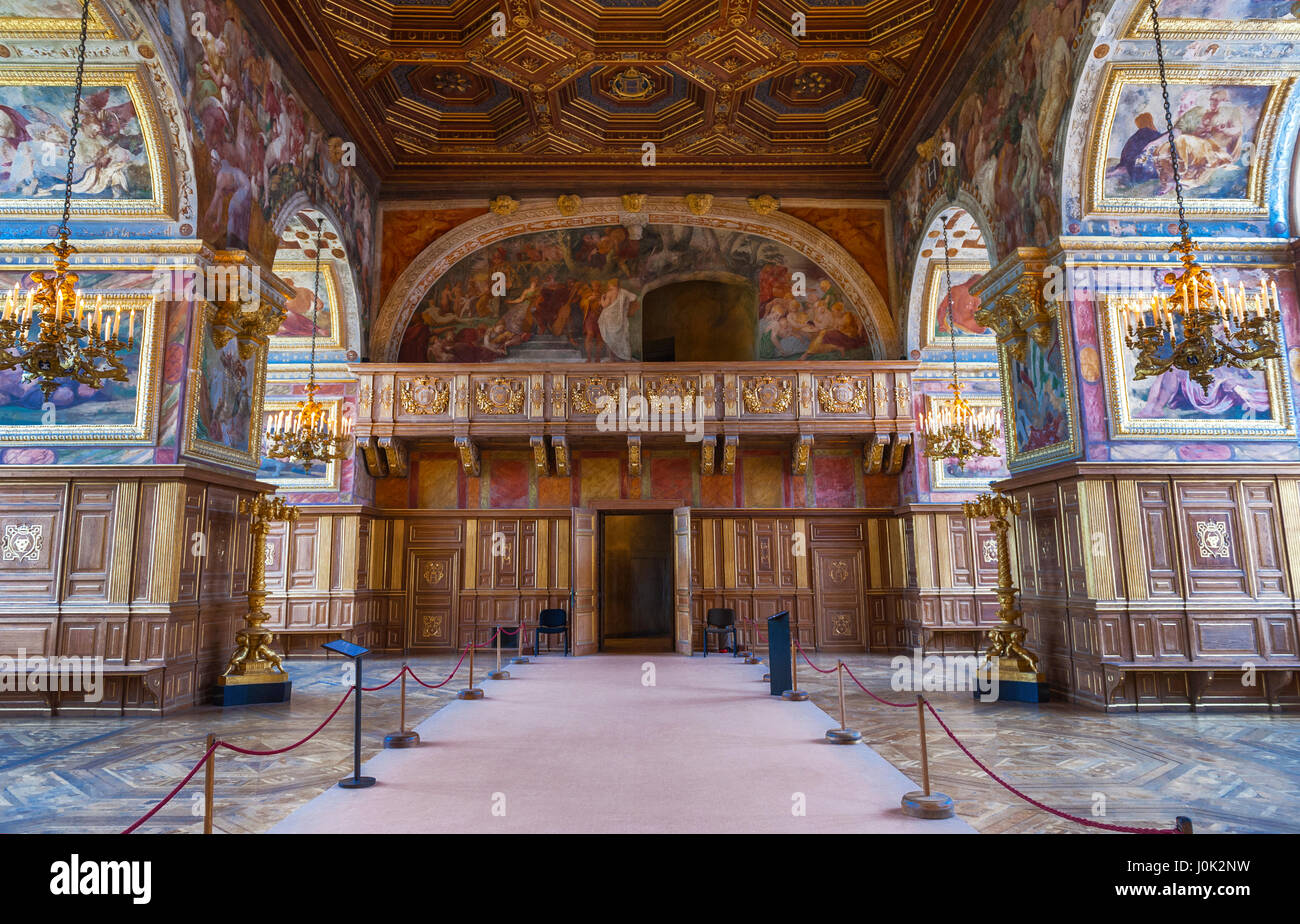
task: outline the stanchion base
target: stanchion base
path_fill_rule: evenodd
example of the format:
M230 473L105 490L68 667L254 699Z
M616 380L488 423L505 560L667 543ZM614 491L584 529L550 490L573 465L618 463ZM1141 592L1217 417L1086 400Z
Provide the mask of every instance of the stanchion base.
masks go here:
M508 670L503 669L498 671L492 671L487 674L489 679L498 680L509 679L511 675Z
M529 657L525 656L518 656L510 659L510 663L515 664L525 664L530 663Z
M771 683L771 677L770 673L765 673L762 679L762 682L767 683Z
M955 813L955 806L953 800L945 794L932 792L928 795L921 791L914 791L906 794L902 797L901 806L903 813L909 816L926 819L941 819L953 817Z
M854 744L860 742L862 736L858 731L848 728L837 728L828 730L825 734L825 739L834 744Z
M339 787L347 789L352 789L367 788L376 784L376 780L374 777L363 776L359 777L348 777L338 782Z
M461 700L478 700L484 698L484 691L480 688L468 688L457 693L457 698Z
M396 732L385 736L384 743L384 748L408 748L417 746L420 742L420 738L417 732L411 731L405 732Z
M786 690L781 695L783 700L790 701L805 701L809 699L808 693L803 690Z
M745 664L749 665L753 665L762 663L761 659L751 653L750 653L745 656Z

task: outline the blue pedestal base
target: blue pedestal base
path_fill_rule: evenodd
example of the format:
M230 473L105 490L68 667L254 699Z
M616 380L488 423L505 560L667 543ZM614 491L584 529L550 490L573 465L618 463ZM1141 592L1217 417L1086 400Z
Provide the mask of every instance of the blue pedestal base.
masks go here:
M213 703L221 707L290 702L292 684L290 680L256 684L217 685Z
M1018 702L1041 703L1049 701L1049 690L1047 682L1037 681L1000 680L998 687L998 702ZM975 701L981 703L983 694L977 690L974 694Z

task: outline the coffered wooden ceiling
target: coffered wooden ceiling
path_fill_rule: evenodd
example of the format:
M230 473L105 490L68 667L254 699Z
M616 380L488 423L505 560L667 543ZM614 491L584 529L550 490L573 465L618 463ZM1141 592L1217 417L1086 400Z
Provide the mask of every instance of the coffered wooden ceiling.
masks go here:
M378 171L385 196L584 191L589 194L646 191L776 192L785 194L884 195L884 179L909 148L919 122L935 103L998 0L261 0L265 11ZM656 166L641 165L646 141L655 144ZM806 35L792 35L796 13L805 17ZM504 13L505 36L492 34L496 13Z

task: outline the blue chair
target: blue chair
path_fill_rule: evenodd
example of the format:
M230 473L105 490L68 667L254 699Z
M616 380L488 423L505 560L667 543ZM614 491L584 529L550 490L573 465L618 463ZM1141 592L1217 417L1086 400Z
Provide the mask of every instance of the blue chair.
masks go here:
M549 636L559 634L564 635L564 653L567 657L570 652L570 633L566 610L559 608L547 608L540 612L538 625L535 630L534 647L534 656L538 656L540 639L543 634ZM550 647L548 639L548 652Z
M725 638L729 632L731 639L731 650L733 657L737 657L738 645L734 610L727 608L712 608L707 611L706 618L706 626L704 632L704 655L707 659L710 635L719 635Z

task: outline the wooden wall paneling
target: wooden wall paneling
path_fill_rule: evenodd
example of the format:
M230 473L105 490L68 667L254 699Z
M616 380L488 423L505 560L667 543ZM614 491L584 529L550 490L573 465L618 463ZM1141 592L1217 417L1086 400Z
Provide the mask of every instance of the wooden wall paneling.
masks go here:
M518 549L517 561L519 573L517 586L521 589L533 589L537 587L537 570L539 550L538 539L538 521L534 519L519 520Z
M316 517L301 517L298 521L288 525L288 549L286 573L286 592L316 590L317 558L317 545L319 537L320 523Z
M200 576L212 544L212 537L204 531L206 518L204 510L205 492L202 486L181 482L180 487L183 493L181 505L182 515L178 546L181 551L179 558L179 581L173 598L178 602L187 603L198 601ZM195 554L196 540L201 536L203 541L199 546L204 554ZM174 530L162 531L157 534L159 538L177 534Z
M1242 514L1245 525L1246 555L1250 570L1252 596L1257 598L1290 597L1279 529L1281 521L1276 483L1272 480L1262 481L1242 481L1238 485Z
M56 603L61 580L69 486L64 484L30 483L0 484L0 536L11 527L22 531L8 558L0 562L0 606L20 601L26 603Z
M67 562L64 571L62 599L71 602L107 602L116 530L118 485L114 483L81 483L72 483L67 548Z
M1031 491L1028 519L1032 529L1033 546L1035 550L1035 568L1037 591L1040 596L1060 598L1065 595L1065 567L1062 549L1059 500L1056 485L1050 485L1045 488Z
M1176 542L1169 482L1165 481L1140 481L1135 484L1146 571L1147 596L1152 599L1183 596L1181 576L1176 566L1179 558Z
M753 529L753 520L747 517L735 517L728 520L735 534L734 549L734 588L754 588L756 580Z
M133 605L147 604L151 598L151 581L155 559L160 551L159 544L154 541L154 531L161 486L156 482L144 482L140 486L136 517L133 527L131 592L129 598ZM177 543L166 543L173 548Z
M1179 481L1175 483L1176 514L1182 566L1186 576L1186 594L1189 604L1200 598L1222 596L1247 596L1250 592L1247 549L1242 529L1238 494L1234 482Z
M749 520L746 526L742 526L746 521L737 518L737 545L743 545L742 536L747 531L752 532L754 553L752 580L747 583L744 578L740 577L741 555L737 557L738 576L741 586L752 586L757 589L773 589L781 586L778 572L777 521L769 517L760 517Z
M410 615L407 631L411 649L450 649L462 643L454 637L456 626L457 577L460 573L459 550L410 550L409 574L411 575L408 611Z
M1063 545L1066 596L1072 599L1088 600L1089 596L1088 567L1087 561L1089 544L1080 494L1080 487L1078 482L1060 484L1060 521Z
M969 521L963 516L952 516L947 518L949 535L950 569L948 586L955 588L974 588L974 565L972 555L972 541Z

